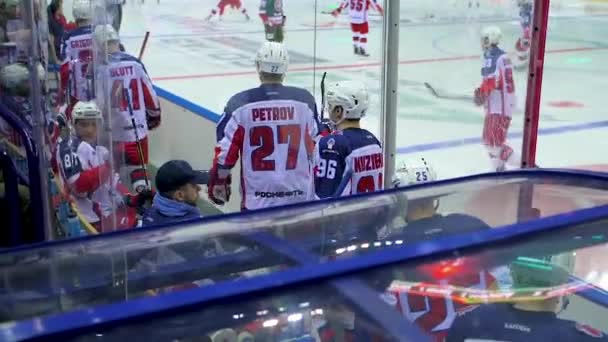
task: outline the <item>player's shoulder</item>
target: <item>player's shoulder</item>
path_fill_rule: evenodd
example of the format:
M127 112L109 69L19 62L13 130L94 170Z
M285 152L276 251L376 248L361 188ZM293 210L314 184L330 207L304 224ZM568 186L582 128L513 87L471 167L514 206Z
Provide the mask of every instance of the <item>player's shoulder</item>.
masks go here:
M374 134L365 129L361 128L349 128L342 131L342 135L345 136L353 147L361 147L371 145L377 145L381 146L380 142Z
M127 53L122 51L118 51L110 54L110 61L113 62L134 62L138 64L143 65L143 63L136 57Z
M225 112L232 112L239 108L251 103L255 102L258 97L259 88L250 88L239 92L235 94L230 97L227 103Z
M599 340L600 341L608 341L608 336L604 332L589 325L581 323L575 321L567 320L560 319L560 327L563 329L558 329L560 334L565 334L569 335L572 340L581 341Z
M342 131L335 131L330 134L321 138L318 143L320 150L335 150L337 151L343 148L348 148L350 145L349 139L344 135Z
M284 92L292 96L297 99L304 100L304 102L308 102L312 101L313 102L315 101L313 95L306 89L294 86L284 85L282 88Z
M91 37L93 32L91 27L89 26L80 26L82 27L78 27L73 30L69 31L64 34L64 40L69 40L75 38L81 37L82 36L86 36Z
M59 151L61 155L64 155L70 153L74 153L83 145L83 141L80 139L76 137L72 137L67 139L63 139L59 144Z
M474 228L478 230L483 230L491 228L487 223L477 217L465 214L457 213L453 213L442 216L442 221L455 224L456 226L465 227L469 227Z

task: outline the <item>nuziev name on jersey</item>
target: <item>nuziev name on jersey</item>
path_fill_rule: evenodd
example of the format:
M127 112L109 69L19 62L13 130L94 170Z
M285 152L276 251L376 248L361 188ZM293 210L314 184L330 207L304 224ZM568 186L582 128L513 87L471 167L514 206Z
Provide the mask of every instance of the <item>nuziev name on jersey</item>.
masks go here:
M304 191L300 190L294 190L290 191L284 191L270 192L266 192L256 191L255 193L255 197L268 198L274 198L293 197L302 196L304 195Z
M254 121L267 121L290 120L294 119L295 108L292 106L287 106L285 107L279 107L257 108L253 108L251 112L253 122Z
M378 153L378 154L367 155L355 157L354 164L355 168L355 172L359 172L370 171L382 168L383 166L383 155Z

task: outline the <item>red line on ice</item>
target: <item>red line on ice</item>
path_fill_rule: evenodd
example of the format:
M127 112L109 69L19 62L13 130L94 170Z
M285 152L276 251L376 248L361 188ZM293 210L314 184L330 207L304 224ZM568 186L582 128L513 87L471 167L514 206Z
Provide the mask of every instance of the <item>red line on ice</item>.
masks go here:
M246 71L226 72L218 73L196 74L187 75L167 76L154 77L153 81L167 81L206 78L223 77L253 75L257 75L256 70ZM469 55L467 56L443 57L435 58L404 60L399 62L400 65L435 63L479 59L481 55ZM352 69L356 69L374 67L379 67L381 62L370 62L368 63L359 63L336 65L317 65L316 70L331 70ZM556 49L545 52L549 54L603 50L608 49L608 47L581 47L579 48ZM289 68L288 72L294 72L313 71L316 67L310 66L302 67Z

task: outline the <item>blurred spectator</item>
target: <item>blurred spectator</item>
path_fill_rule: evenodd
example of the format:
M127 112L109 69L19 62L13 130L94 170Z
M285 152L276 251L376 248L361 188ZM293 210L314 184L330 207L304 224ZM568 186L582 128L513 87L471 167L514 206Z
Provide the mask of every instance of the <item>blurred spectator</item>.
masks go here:
M154 197L152 207L145 212L143 219L143 225L153 225L171 223L199 218L202 217L200 210L197 206L197 202L199 198L200 184L207 184L209 176L208 172L195 171L188 162L181 160L171 160L162 165L159 169L156 175L156 185L157 193Z
M57 64L61 63L59 59L62 39L65 32L73 30L77 28L76 23L68 22L63 13L63 0L52 0L47 8L49 29L50 33L49 38L51 48L49 52L50 64Z

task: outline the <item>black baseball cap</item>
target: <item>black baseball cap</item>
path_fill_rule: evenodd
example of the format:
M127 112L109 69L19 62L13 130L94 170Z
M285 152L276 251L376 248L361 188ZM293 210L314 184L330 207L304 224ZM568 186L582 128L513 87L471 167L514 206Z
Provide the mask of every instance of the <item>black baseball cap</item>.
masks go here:
M209 179L209 175L208 171L193 170L192 166L187 161L181 160L171 160L162 165L158 170L155 179L157 191L164 193L174 191L187 184L207 184Z

